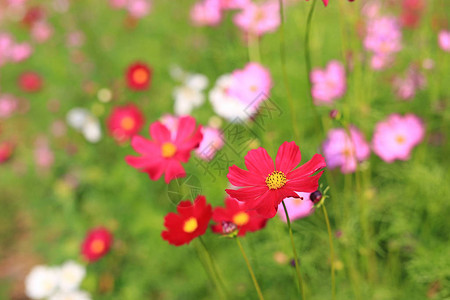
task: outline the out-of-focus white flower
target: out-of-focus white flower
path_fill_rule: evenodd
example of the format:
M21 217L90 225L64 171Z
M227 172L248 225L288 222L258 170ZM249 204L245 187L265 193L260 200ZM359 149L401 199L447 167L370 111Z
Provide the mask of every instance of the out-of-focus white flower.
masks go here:
M67 261L61 266L59 276L59 288L63 291L67 291L65 292L76 290L79 286L84 278L86 273L85 267L73 261Z
M57 287L58 281L58 269L42 265L37 265L39 266L35 266L27 276L25 280L25 289L26 295L32 299L40 299L48 297L52 295L55 291Z
M66 117L67 123L73 128L82 133L86 140L92 143L95 143L101 140L102 135L101 126L99 121L97 117L92 114L89 110L82 108L72 108L68 113Z
M205 97L202 91L208 86L208 79L205 75L199 74L187 74L183 79L182 86L177 87L174 89L173 96L175 100L175 106L174 110L176 115L189 115L195 107L198 107L204 103Z
M218 78L214 87L209 93L209 99L211 103L216 114L230 121L242 121L246 120L251 116L252 112L250 112L246 105L237 98L230 95L228 93L229 88L233 85L234 80L231 74L225 74Z
M71 291L69 292L59 292L50 297L49 300L91 300L91 299L90 295L86 292L82 291Z

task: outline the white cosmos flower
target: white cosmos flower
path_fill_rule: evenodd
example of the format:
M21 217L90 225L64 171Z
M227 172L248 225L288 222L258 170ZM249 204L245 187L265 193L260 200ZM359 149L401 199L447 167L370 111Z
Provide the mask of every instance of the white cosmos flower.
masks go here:
M189 115L195 107L198 107L204 103L205 97L202 91L208 86L208 79L205 75L199 74L186 74L183 78L182 86L177 87L174 89L173 96L175 100L175 105L174 109L176 115Z
M252 114L246 104L241 102L238 98L231 96L226 91L231 87L234 82L233 78L231 74L225 74L218 78L214 87L209 93L209 99L211 103L216 114L230 121L243 121L248 119Z
M66 117L67 122L69 126L82 133L86 140L92 143L96 143L101 139L102 135L101 126L98 118L94 115L88 110L83 108L72 108L68 113Z
M85 276L86 272L85 267L73 261L67 261L60 267L59 278L59 288L63 291L72 291L78 289L78 288Z
M47 299L52 300L91 300L89 293L82 291L71 291L69 292L59 292L53 295L49 298Z
M58 281L58 269L42 265L37 265L39 266L35 266L27 276L25 280L25 291L27 296L32 299L40 299L48 297L52 295L55 291L57 287Z

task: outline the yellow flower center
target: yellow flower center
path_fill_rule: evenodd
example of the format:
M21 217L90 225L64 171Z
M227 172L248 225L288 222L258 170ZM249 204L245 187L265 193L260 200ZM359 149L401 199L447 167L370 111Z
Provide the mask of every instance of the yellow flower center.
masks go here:
M249 215L245 212L240 212L233 216L233 223L237 225L238 226L242 226L247 224L249 220Z
M130 130L134 128L135 124L135 122L133 118L129 117L126 117L122 119L120 123L121 127L125 130Z
M396 138L397 143L399 144L403 144L406 140L404 136L400 135L399 134Z
M185 222L183 226L183 231L185 231L187 233L191 233L195 231L198 227L198 223L196 219L197 218L192 217L185 221Z
M280 189L281 188L286 184L287 180L287 179L284 173L280 171L273 171L272 173L267 176L265 182L268 188L272 190Z
M163 144L161 148L161 153L164 158L168 158L173 157L176 152L177 148L176 147L173 143L169 142L167 142Z
M135 82L139 84L141 84L147 81L149 77L148 72L144 69L141 68L134 71L132 77Z
M105 247L105 244L103 240L97 239L93 241L90 248L93 253L98 254L104 251Z

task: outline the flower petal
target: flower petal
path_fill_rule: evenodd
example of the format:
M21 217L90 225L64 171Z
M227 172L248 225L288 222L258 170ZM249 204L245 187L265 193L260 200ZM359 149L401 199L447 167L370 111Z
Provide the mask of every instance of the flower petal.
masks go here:
M229 167L229 172L227 175L227 177L232 185L241 187L250 186L264 186L265 184L265 178L259 174L255 174L245 170L241 169L235 165Z
M289 180L295 180L296 178L308 176L325 167L326 167L326 165L325 160L323 156L319 154L316 154L312 157L313 158L298 168L287 174L288 181Z
M267 187L247 187L236 190L230 189L225 190L231 197L235 198L239 201L246 202L246 206L247 204L251 205L252 204L248 202L251 202L255 200L260 196L265 193L268 189Z
M147 154L158 155L160 154L160 150L158 146L154 142L144 138L141 136L133 136L132 140L131 141L131 145L135 151L142 155Z
M300 192L311 193L317 190L319 185L318 182L319 179L323 173L323 171L313 176L300 178L293 180L288 180L284 188L294 190L292 191Z
M153 123L152 123L150 127L150 134L153 139L159 143L163 143L171 140L171 134L167 127L160 122L161 121L157 121Z
M168 184L172 179L177 178L184 177L186 174L184 170L184 169L179 161L172 159L167 162L167 166L165 172L165 182Z
M274 171L274 165L273 161L264 148L261 147L256 149L249 151L245 157L245 164L248 170L252 173L260 174L265 177L269 174Z
M293 142L285 142L279 147L276 158L276 170L281 171L286 174L288 173L301 162L301 154L298 146Z

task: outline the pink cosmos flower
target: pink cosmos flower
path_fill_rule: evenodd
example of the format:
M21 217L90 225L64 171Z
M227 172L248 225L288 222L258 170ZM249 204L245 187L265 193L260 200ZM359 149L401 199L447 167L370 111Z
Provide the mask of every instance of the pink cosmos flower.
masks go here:
M247 33L253 34L259 36L269 32L273 32L280 26L279 6L278 2L274 1L269 1L258 5L251 2L244 7L242 11L235 15L233 19L234 23L242 30Z
M345 94L346 88L346 84L345 69L343 64L335 60L330 61L325 69L321 69L317 68L313 69L310 76L312 84L312 90L311 90L314 101L316 105L332 103L335 100L341 98Z
M364 47L369 51L373 53L373 57L370 65L377 70L385 68L392 60L393 55L402 49L402 32L401 32L398 20L394 17L381 16L368 20L366 31L366 36L364 40Z
M424 126L421 120L415 115L411 114L407 114L404 116L397 114L392 114L385 121L379 122L376 126L372 142L374 151L380 158L389 163L390 163L397 159L402 160L409 160L412 149L423 140L425 132Z
M19 44L15 44L11 49L10 57L12 62L20 62L25 60L29 58L31 55L33 51L32 47L27 43L21 43Z
M34 40L38 42L38 43L42 43L46 41L51 37L53 33L53 29L50 24L45 21L41 21L34 23L31 29L31 34Z
M247 5L249 4L250 0L220 0L220 3L221 9L226 10L242 9L243 8Z
M11 95L5 94L4 95L0 95L0 118L7 118L9 117L17 110L18 106L18 100Z
M285 204L289 215L290 220L292 221L306 217L310 215L314 212L314 203L310 199L310 193L296 192L299 197L290 197L283 200ZM287 221L284 209L281 202L278 207L278 214L281 220L286 223Z
M150 127L150 135L153 140L149 140L137 135L132 138L131 145L141 156L126 156L125 160L130 166L147 173L152 180L158 180L165 172L165 182L168 183L175 178L184 177L186 174L180 162L186 163L189 160L191 151L197 148L202 139L201 126L197 127L195 119L189 116L180 117L177 132L175 137L172 136L170 130L159 121L154 122Z
M143 18L149 14L151 9L151 3L147 0L128 0L127 7L127 9L130 15L131 16L137 19Z
M47 169L53 165L54 161L54 155L49 146L48 141L45 137L40 137L36 140L35 144L34 155L35 161L37 166L43 169Z
M219 24L222 20L222 16L221 5L220 0L203 0L197 3L191 8L190 14L191 20L195 26L215 26Z
M447 52L450 52L450 31L446 30L441 30L438 35L438 42L441 49Z
M272 86L272 79L269 71L261 65L257 63L251 62L246 65L244 69L235 70L232 74L233 83L230 87L227 92L229 96L237 98L247 106L248 111L255 111L261 102L267 99L270 93Z
M426 83L425 78L419 70L417 66L412 65L408 69L405 76L401 77L400 76L396 76L393 81L393 85L395 93L400 100L411 100L415 95L417 90L423 89Z
M203 137L201 142L197 150L196 149L196 153L201 159L209 161L213 159L217 151L223 147L224 143L224 138L222 133L219 129L211 127L203 127L202 130Z
M370 148L363 135L356 127L352 126L349 128L350 134L350 139L346 130L342 128L330 130L327 135L327 138L323 144L323 148L325 159L327 166L331 169L338 167L340 167L342 173L350 173L355 171L357 166L357 162L367 160L370 154Z
M26 59L31 55L32 49L30 45L26 43L17 44L11 35L6 33L0 33L0 66L1 66L9 62L20 62Z

